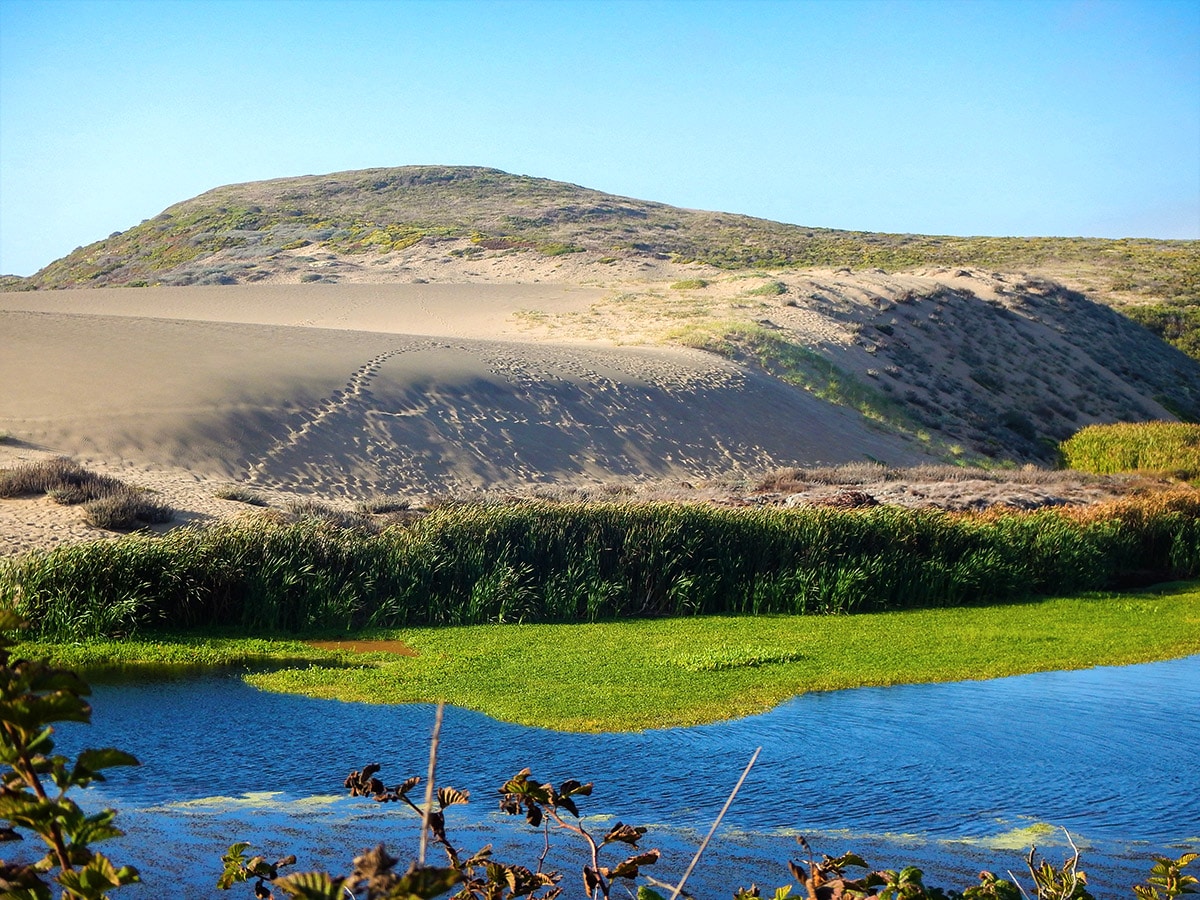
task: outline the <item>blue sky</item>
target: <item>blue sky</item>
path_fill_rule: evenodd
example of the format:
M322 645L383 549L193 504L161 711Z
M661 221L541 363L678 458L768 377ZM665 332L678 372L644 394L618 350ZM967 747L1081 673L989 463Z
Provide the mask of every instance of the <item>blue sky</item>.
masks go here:
M0 273L28 274L71 250L152 216L167 206L220 184L360 168L424 163L484 165L682 206L739 212L803 225L915 233L1200 238L1200 2L1071 0L1063 2L820 2L635 2L313 2L0 0Z

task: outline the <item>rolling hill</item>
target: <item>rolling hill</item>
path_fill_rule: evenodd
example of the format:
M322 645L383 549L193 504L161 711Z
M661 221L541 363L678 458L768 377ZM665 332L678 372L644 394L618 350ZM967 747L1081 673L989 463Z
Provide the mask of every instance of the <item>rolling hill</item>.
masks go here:
M1101 301L1116 303L1157 302L1200 303L1200 242L1129 239L959 237L862 233L791 225L729 213L696 211L609 194L571 184L474 167L411 166L279 179L220 187L173 206L137 226L76 250L27 279L8 278L9 289L255 282L285 275L312 274L305 259L318 251L348 256L401 253L419 244L441 246L461 259L519 250L550 257L583 252L591 259L635 258L699 263L726 269L786 267L881 268L892 271L939 265L1009 271L1037 271Z

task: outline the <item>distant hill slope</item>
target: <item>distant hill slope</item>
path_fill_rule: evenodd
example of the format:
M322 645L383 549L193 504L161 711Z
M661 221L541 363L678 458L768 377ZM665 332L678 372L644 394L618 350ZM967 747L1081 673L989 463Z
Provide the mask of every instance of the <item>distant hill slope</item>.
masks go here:
M474 167L409 166L279 179L220 187L173 206L137 226L77 250L27 279L6 279L7 290L154 284L243 283L311 274L302 258L316 251L345 255L401 253L417 245L457 239L458 259L515 251L554 257L580 251L593 260L642 257L701 263L721 268L820 267L882 268L888 272L928 265L967 266L1006 271L1039 271L1104 302L1200 303L1200 242L1130 239L954 237L865 233L796 226L729 213L697 211L609 194L571 184Z

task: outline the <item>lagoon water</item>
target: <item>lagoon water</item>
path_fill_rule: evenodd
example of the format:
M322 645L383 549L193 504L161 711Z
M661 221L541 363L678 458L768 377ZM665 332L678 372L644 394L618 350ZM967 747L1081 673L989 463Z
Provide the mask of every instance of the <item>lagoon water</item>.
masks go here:
M802 858L793 835L806 834L818 854L856 850L878 869L920 864L929 883L962 888L980 868L1023 872L1023 853L1032 841L1056 864L1069 853L1061 828L1078 843L1097 898L1130 896L1129 885L1144 877L1151 854L1200 850L1200 655L1176 661L948 684L871 688L800 696L763 715L698 728L594 735L567 734L503 724L466 710L446 709L437 782L471 791L472 803L449 813L450 835L469 850L493 842L503 859L532 865L541 848L541 837L496 811L496 787L526 765L541 781L590 780L597 786L581 810L651 827L644 845L663 848L658 878L677 878L756 746L763 752L689 887L701 898L729 896L737 884L785 884L787 858ZM117 745L142 759L141 768L120 770L82 796L85 807L115 806L128 836L108 848L115 860L137 864L148 884L122 892L136 897L213 897L221 850L238 839L250 841L266 855L298 854L300 867L346 871L352 855L382 839L396 856L412 854L419 827L405 808L343 797L342 781L349 771L379 761L386 784L425 771L434 712L430 706L373 706L259 692L232 676L207 676L160 682L95 686L93 725L60 728L60 750ZM568 894L575 895L578 861L559 837L546 865L567 873ZM247 886L224 896L253 896Z

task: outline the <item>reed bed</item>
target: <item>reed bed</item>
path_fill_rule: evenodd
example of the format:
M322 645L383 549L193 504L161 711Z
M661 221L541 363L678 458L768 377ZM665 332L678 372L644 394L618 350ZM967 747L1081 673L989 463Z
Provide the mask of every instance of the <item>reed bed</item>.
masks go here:
M968 515L885 507L854 511L829 509L729 509L703 505L618 503L445 506L417 521L376 531L348 528L320 517L297 520L269 513L203 529L189 528L41 551L7 561L0 568L0 600L33 621L36 637L52 640L130 634L139 629L229 628L252 634L508 622L559 622L702 614L840 613L964 605L1197 576L1200 570L1200 493L1183 489L1074 511L1060 509Z
M1153 422L1087 426L1060 445L1065 464L1071 468L1099 474L1130 472L1159 473L1190 480L1200 478L1200 425L1181 423Z

